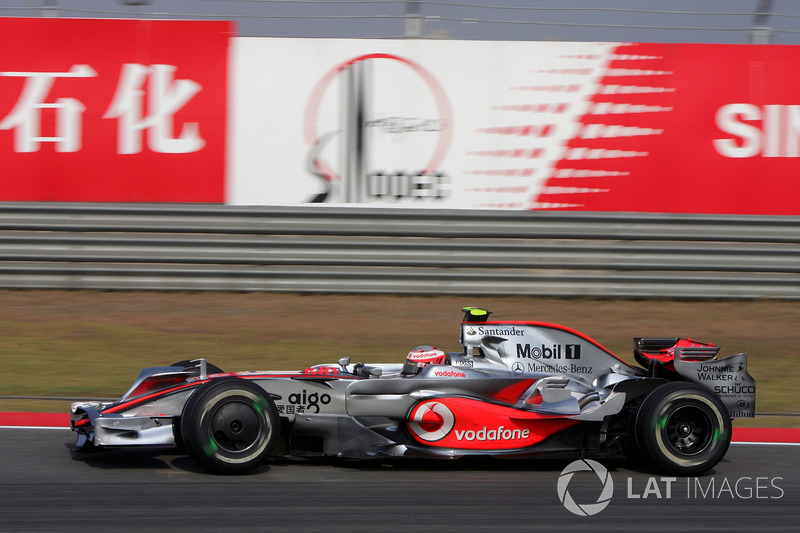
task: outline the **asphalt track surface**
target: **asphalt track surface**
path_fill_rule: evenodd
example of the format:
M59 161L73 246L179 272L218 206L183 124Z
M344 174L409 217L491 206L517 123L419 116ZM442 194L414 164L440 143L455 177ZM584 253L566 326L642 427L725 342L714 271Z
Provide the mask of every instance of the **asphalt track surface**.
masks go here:
M800 449L797 445L735 443L714 471L702 477L669 479L619 463L606 463L613 485L613 495L604 509L593 516L578 516L569 512L559 499L557 487L561 471L572 461L402 461L393 465L353 464L318 464L300 460L267 464L251 475L230 477L209 474L190 459L169 449L132 449L73 454L70 449L74 435L67 429L2 428L0 434L2 449L0 456L0 531L316 531L541 531L568 530L599 531L797 531L800 526ZM595 472L577 472L565 486L569 497L580 505L597 503L604 486Z

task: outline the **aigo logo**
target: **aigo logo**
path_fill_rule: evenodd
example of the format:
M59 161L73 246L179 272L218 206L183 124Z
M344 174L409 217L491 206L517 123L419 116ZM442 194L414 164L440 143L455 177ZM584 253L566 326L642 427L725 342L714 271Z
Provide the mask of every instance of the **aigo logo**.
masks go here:
M455 417L452 411L445 405L439 401L429 400L418 404L410 413L408 419L408 426L419 438L427 442L434 442L442 439L448 435L453 428L455 423Z
M574 461L565 467L558 478L557 489L559 499L566 509L579 516L590 516L600 513L610 502L614 488L613 480L610 474L604 466L598 462L590 459L583 459ZM575 473L583 471L592 472L597 475L602 485L602 490L594 503L578 504L567 489Z
M360 203L381 200L395 201L443 198L449 194L450 182L441 167L453 136L453 113L448 97L438 80L423 65L404 57L386 53L373 53L355 57L338 64L324 75L314 87L307 103L304 118L304 138L310 148L307 158L307 171L321 180L324 190L308 200L313 203L329 202ZM339 92L333 89L334 82L338 82Z

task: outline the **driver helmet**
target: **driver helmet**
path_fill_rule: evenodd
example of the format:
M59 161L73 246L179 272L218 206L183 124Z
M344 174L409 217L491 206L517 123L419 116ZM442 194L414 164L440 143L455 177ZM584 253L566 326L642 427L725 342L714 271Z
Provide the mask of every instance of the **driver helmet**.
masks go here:
M446 364L446 356L445 352L437 348L430 346L420 346L411 350L406 357L402 371L402 375L409 376L418 374L424 366L431 364Z

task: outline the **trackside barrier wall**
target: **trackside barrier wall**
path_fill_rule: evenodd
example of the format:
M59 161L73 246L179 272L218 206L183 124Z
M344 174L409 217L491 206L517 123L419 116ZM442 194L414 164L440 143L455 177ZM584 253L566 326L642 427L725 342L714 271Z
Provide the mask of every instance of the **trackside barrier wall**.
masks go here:
M359 293L588 296L608 297L753 298L800 299L800 217L520 211L382 209L346 207L246 207L186 204L142 204L0 203L0 288L271 291Z

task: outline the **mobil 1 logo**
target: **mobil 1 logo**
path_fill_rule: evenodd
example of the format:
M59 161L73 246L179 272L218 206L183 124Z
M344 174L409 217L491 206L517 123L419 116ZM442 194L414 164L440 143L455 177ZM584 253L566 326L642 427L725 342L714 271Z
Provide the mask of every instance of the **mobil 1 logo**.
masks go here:
M516 344L517 358L523 358L557 360L563 359L574 360L581 358L581 348L580 344L563 344L546 345Z

